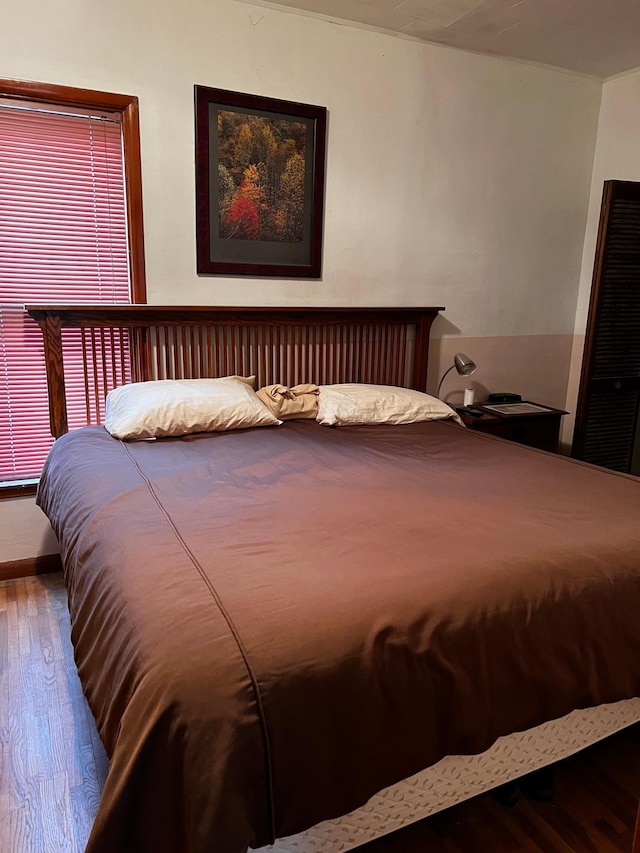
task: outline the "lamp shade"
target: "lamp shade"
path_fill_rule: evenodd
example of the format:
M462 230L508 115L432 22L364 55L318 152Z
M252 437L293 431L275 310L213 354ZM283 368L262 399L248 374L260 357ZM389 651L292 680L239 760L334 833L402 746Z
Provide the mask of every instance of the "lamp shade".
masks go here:
M473 360L463 353L456 353L454 356L454 365L459 375L470 375L476 371L476 365Z

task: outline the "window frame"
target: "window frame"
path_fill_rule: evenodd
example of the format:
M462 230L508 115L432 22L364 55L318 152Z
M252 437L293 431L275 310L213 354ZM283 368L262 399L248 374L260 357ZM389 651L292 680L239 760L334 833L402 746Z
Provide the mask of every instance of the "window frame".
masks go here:
M136 96L126 95L59 85L7 79L0 79L0 96L35 104L44 103L75 108L106 110L120 114L122 130L130 278L131 294L131 304L146 304L147 299L146 290L142 194L142 179L138 100ZM36 493L37 483L18 484L10 483L5 485L0 484L0 499L32 496Z

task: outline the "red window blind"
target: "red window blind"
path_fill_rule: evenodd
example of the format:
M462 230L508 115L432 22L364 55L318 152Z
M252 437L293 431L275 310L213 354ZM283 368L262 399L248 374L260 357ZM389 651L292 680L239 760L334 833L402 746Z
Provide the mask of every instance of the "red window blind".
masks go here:
M0 482L37 478L51 443L41 330L22 310L25 303L67 302L71 303L130 302L125 188L121 125L117 115L91 115L86 111L37 109L0 102ZM79 337L65 348L65 364L70 376L70 425L80 423L85 411L81 384L81 346Z

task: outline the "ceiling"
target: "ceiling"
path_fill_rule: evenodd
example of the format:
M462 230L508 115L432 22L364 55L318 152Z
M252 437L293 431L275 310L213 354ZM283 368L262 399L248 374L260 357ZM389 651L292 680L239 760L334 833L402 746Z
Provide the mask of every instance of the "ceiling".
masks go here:
M552 65L602 78L640 67L640 0L279 0L260 4L307 14L320 15L359 26L384 30L427 42L442 44L476 52Z

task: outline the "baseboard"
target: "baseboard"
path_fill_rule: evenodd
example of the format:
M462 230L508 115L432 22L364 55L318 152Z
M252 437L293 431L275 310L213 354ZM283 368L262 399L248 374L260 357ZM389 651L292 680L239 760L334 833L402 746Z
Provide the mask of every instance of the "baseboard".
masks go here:
M49 554L18 560L6 561L0 563L0 581L8 580L43 574L61 571L62 567L60 554Z

